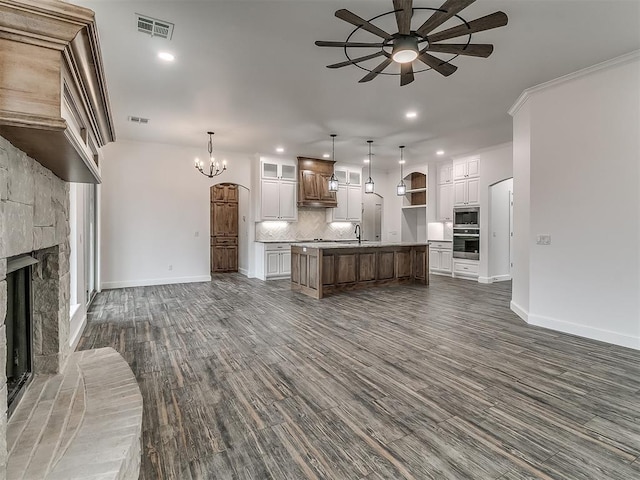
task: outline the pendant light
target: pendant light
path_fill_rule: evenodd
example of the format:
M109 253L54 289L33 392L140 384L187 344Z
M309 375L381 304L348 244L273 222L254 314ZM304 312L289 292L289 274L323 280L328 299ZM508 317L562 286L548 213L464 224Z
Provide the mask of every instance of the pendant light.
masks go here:
M368 140L367 142L369 146L368 160L369 170L369 176L367 181L365 184L365 193L368 194L374 193L374 183L371 176L371 167L372 159L371 161L372 153L371 151L373 140Z
M226 170L226 160L223 160L222 164L216 161L212 154L213 152L212 135L215 133L210 131L206 133L209 135L208 150L210 161L209 170L208 174L204 169L204 163L197 158L195 160L195 168L201 173L207 177L212 178L221 174Z
M406 194L406 186L403 180L404 176L403 175L403 166L405 162L403 158L403 150L406 146L400 146L399 149L400 147L401 158L399 162L400 166L400 173L401 173L399 185L398 183L397 188L397 194L398 196L402 196Z
M338 190L338 181L336 177L334 172L332 172L332 174L328 182L328 191L331 192L337 192ZM331 134L332 142L332 159L335 163L335 140L336 134Z

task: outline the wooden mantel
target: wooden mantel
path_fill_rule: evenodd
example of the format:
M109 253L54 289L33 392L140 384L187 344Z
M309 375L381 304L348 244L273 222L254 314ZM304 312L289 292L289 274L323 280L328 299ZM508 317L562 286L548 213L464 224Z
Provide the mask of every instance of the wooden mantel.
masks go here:
M100 183L100 148L115 138L94 15L94 11L57 0L0 0L0 135L66 181L93 183Z

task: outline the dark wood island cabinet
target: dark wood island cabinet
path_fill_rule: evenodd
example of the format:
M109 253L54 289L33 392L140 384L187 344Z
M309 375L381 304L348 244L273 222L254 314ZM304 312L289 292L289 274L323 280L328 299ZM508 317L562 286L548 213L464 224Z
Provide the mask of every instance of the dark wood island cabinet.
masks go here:
M293 244L291 248L291 289L318 299L331 293L383 285L413 283L429 285L429 245L424 243L392 243L366 242L361 244L327 243L305 243Z

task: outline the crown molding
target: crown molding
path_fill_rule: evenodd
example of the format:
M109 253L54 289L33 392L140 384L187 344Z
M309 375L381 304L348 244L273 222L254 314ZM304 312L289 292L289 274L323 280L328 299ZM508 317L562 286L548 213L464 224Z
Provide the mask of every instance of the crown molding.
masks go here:
M634 51L574 72L524 90L512 107L508 111L509 115L514 116L518 111L527 101L532 95L544 90L575 80L602 70L611 68L636 60L640 59L640 50L634 50Z

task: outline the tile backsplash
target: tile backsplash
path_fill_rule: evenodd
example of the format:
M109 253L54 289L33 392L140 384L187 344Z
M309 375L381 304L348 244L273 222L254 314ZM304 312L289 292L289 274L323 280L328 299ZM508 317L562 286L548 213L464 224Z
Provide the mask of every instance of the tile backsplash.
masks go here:
M298 222L262 222L256 223L256 228L255 237L256 241L267 241L280 240L284 241L321 239L332 240L354 239L355 223L347 222L337 222L327 223L325 209L317 208L298 208Z

